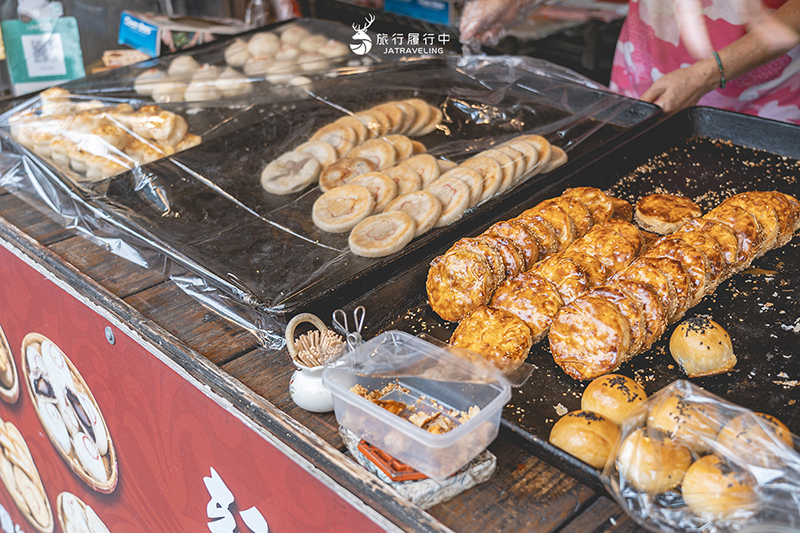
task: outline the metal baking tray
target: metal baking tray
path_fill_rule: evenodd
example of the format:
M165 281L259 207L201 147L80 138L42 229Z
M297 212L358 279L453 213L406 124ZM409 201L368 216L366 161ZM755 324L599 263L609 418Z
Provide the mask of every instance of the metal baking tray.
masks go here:
M596 186L633 203L642 196L656 192L680 193L696 200L705 212L732 194L749 190L776 190L800 196L800 127L709 108L694 108L675 115L567 174L551 178L523 203L499 217L484 217L475 234L500 219L508 219L542 200L558 195L569 186ZM725 327L731 336L738 362L733 372L691 381L722 397L742 406L779 417L795 434L800 433L800 291L800 236L788 244L764 255L749 270L730 278L685 315L707 314ZM527 382L515 391L503 414L502 428L535 454L589 485L601 489L599 472L548 443L549 432L560 413L580 409L580 398L586 383L572 380L553 361L545 341L533 347L528 361L536 367ZM446 341L456 324L443 321L426 305L425 284L428 267L425 261L377 288L356 303L367 307L367 322L374 330L365 331L366 338L384 329L396 328L415 333L425 332ZM674 324L648 352L638 355L620 368L619 372L635 378L650 395L677 379L686 379L668 352L668 340Z
M342 115L336 106L358 111L392 99L421 97L444 110L446 127L420 139L434 155L450 156L457 162L495 142L525 131L541 133L568 150L571 161L552 175L562 175L596 150L618 143L656 120L658 108L576 83L524 72L512 81L503 80L504 67L487 62L488 77L498 83L494 88L455 67L452 58L433 58L336 79L315 85L315 98L265 108L262 121L170 157L144 166L145 187L134 173L122 174L102 184L103 201L120 220L143 237L182 258L184 263L220 287L247 292L259 307L277 315L340 304L420 262L425 255L464 234L495 213L503 212L539 189L535 178L481 205L457 223L422 236L395 255L375 260L340 252L347 249L347 235L327 234L314 227L310 217L312 202L321 194L317 188L293 195L273 196L260 189L259 174L267 162L300 142L319 127Z

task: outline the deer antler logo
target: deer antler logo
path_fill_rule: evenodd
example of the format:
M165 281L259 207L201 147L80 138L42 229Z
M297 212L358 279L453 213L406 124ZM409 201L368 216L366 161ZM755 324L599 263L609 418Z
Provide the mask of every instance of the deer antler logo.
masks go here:
M366 24L362 27L355 24L352 25L354 31L356 32L352 39L358 42L350 43L350 47L353 52L359 55L366 55L371 49L373 44L371 38L366 31L372 24L376 20L374 15L370 14L365 20Z

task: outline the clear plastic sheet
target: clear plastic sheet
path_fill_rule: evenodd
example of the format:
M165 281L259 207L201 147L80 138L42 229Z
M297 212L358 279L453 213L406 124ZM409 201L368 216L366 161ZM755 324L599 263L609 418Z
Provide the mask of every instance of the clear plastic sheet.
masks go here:
M687 381L678 380L647 399L624 420L618 444L606 463L602 479L609 492L636 521L651 531L662 532L702 531L712 533L739 531L780 531L784 528L795 530L800 526L800 456L793 446L799 441L780 421L768 415L754 412L720 398Z
M288 315L304 309L324 313L371 288L437 248L453 242L483 218L514 202L513 198L535 183L525 176L508 189L469 210L459 221L419 236L397 254L377 259L356 256L349 251L347 235L324 232L312 224L312 204L322 193L316 185L288 195L269 194L262 188L258 177L269 162L309 139L318 129L341 117L390 101L417 97L442 113L442 122L431 132L417 139L434 158L457 163L525 133L540 135L564 150L572 161L658 114L655 107L615 95L567 69L529 58L497 57L418 57L387 60L381 55L349 55L326 59L318 70L284 65L277 71L244 76L242 93L208 99L199 89L188 102L185 93L192 83L208 88L212 82L199 83L211 71L242 70L230 56L262 33L320 35L319 43L352 43L352 31L342 24L301 20L195 48L190 51L93 76L21 102L0 116L0 186L31 191L74 227L134 262L147 267L144 250L158 254L158 269L166 258L187 271L173 278L180 287L204 304L253 332L264 346L278 350ZM147 75L154 84L186 82L181 101L155 101L141 90ZM56 139L74 143L88 156L85 171L69 157L54 156ZM194 75L174 73L175 66L197 65ZM156 69L170 76L168 81L149 70ZM316 307L325 297L327 307Z

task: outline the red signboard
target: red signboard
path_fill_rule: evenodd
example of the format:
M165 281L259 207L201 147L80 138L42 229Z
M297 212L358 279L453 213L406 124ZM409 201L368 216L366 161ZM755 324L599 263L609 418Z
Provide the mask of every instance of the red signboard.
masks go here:
M8 250L0 246L0 326L5 334L19 381L19 395L15 403L0 402L0 481L0 531L12 531L12 520L24 531L57 531L74 530L102 531L101 521L113 533L201 531L222 532L363 532L380 530L374 522L264 437L87 305ZM52 524L47 528L47 506L52 514ZM16 443L15 427L25 444ZM106 338L109 326L113 342Z

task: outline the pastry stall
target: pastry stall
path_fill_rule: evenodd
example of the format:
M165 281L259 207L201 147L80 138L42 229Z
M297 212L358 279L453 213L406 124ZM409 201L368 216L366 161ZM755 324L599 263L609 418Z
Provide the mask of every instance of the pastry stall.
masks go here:
M609 428L594 436L641 435L621 414L622 430L591 405L591 380L612 372L655 406L658 391L675 381L729 417L766 412L791 434L800 430L794 390L796 247L791 238L798 225L796 127L700 108L661 121L656 107L610 94L591 81L544 61L513 57L456 57L443 50L412 58L388 52L393 43L370 31L368 18L357 28L308 18L271 26L6 102L0 121L0 200L3 385L0 521L39 531L201 530L221 531L561 531L636 531L699 523L687 489L647 484L614 458L617 450L573 445L586 426ZM797 509L781 499L795 482L791 441L776 450L783 476L750 483L770 514L725 515L736 524L792 518ZM692 345L674 360L669 337L687 320L703 325L703 316L725 329L732 345L696 371ZM708 253L696 251L709 228L729 225L733 251L707 238ZM687 205L696 230L657 224ZM688 463L708 454L694 449L681 456ZM649 310L629 300L637 289ZM761 233L773 221L771 241Z

